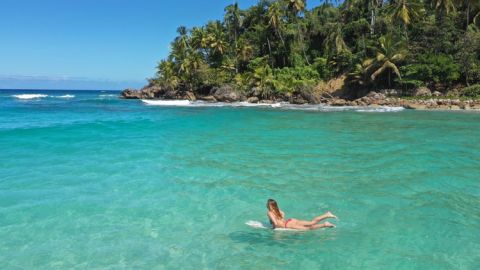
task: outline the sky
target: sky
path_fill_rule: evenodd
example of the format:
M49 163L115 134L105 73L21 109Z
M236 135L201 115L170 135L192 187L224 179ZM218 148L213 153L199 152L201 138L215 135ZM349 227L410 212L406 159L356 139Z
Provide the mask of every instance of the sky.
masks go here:
M130 87L137 88L147 83L146 79L154 76L157 63L168 55L171 40L176 36L176 28L181 25L189 27L201 25L211 20L223 18L224 7L234 2L234 0L0 0L0 89L74 89L97 90L119 90ZM238 0L240 7L246 8L258 2L257 0Z

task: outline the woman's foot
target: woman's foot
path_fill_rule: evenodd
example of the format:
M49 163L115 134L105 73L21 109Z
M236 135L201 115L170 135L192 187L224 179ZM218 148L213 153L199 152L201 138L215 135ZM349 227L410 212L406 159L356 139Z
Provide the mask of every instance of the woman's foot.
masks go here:
M335 227L337 226L329 222L325 222L321 225L323 225L323 227Z
M325 218L333 218L338 219L337 216L334 215L329 211L324 214Z

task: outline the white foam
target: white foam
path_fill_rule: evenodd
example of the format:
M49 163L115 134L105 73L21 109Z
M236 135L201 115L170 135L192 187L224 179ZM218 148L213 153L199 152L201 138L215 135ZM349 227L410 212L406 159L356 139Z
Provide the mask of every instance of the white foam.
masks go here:
M253 228L260 229L270 229L272 228L269 224L260 222L261 221L248 220L245 224ZM276 228L273 230L278 231L298 231L298 230L287 228Z
M99 97L116 97L119 95L111 94L100 94Z
M143 100L141 101L148 105L165 106L174 106L197 107L254 107L273 108L287 110L319 111L324 112L349 111L364 112L398 112L405 109L402 107L376 106L332 106L320 104L310 104L298 105L285 102L275 103L260 103L238 102L227 103L221 102L214 102L214 103L202 101L174 100Z
M67 95L58 96L54 96L54 97L59 98L68 99L75 98L75 95L71 95L67 94Z
M21 94L17 95L13 95L13 97L20 99L38 99L48 97L48 95L42 94Z
M147 105L164 106L187 106L191 104L192 103L188 100L143 100L142 98L142 102L146 103Z
M266 229L269 228L265 226L262 222L251 220L250 220L245 223L245 224L249 226L255 228L259 228Z
M405 109L402 107L395 107L381 106L379 107L368 107L361 109L356 110L359 112L397 112L402 111Z

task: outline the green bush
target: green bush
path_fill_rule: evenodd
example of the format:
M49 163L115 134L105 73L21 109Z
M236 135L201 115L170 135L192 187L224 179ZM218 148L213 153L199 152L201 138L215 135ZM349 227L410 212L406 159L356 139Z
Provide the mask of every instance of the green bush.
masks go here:
M312 63L313 68L317 71L320 78L320 79L325 80L331 78L333 74L333 71L328 64L328 62L326 58L318 57L316 58L315 59L313 65Z
M312 66L302 66L298 67L288 67L280 69L276 69L274 72L274 77L273 84L276 91L281 92L293 92L297 88L301 86L310 85L316 84L320 79L320 76L316 69Z
M470 97L475 98L480 98L480 84L477 84L470 86L463 89L462 96Z
M404 82L413 82L417 83L422 82L427 83L440 83L446 86L448 86L459 79L460 75L460 66L454 62L453 58L447 55L436 55L431 54L420 56L417 63L406 65L401 68L401 73L404 74Z

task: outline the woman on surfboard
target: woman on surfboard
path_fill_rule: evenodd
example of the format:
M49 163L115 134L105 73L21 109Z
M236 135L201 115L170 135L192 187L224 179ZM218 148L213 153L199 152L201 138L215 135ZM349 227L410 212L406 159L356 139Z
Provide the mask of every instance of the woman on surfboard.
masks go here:
M321 228L330 227L335 227L335 225L329 222L318 224L321 221L328 218L338 218L330 212L326 212L326 213L320 216L316 217L310 221L307 221L290 218L285 221L285 214L280 210L276 201L270 198L267 202L267 207L268 211L267 215L269 218L270 222L274 228L285 228L301 230L313 230Z

